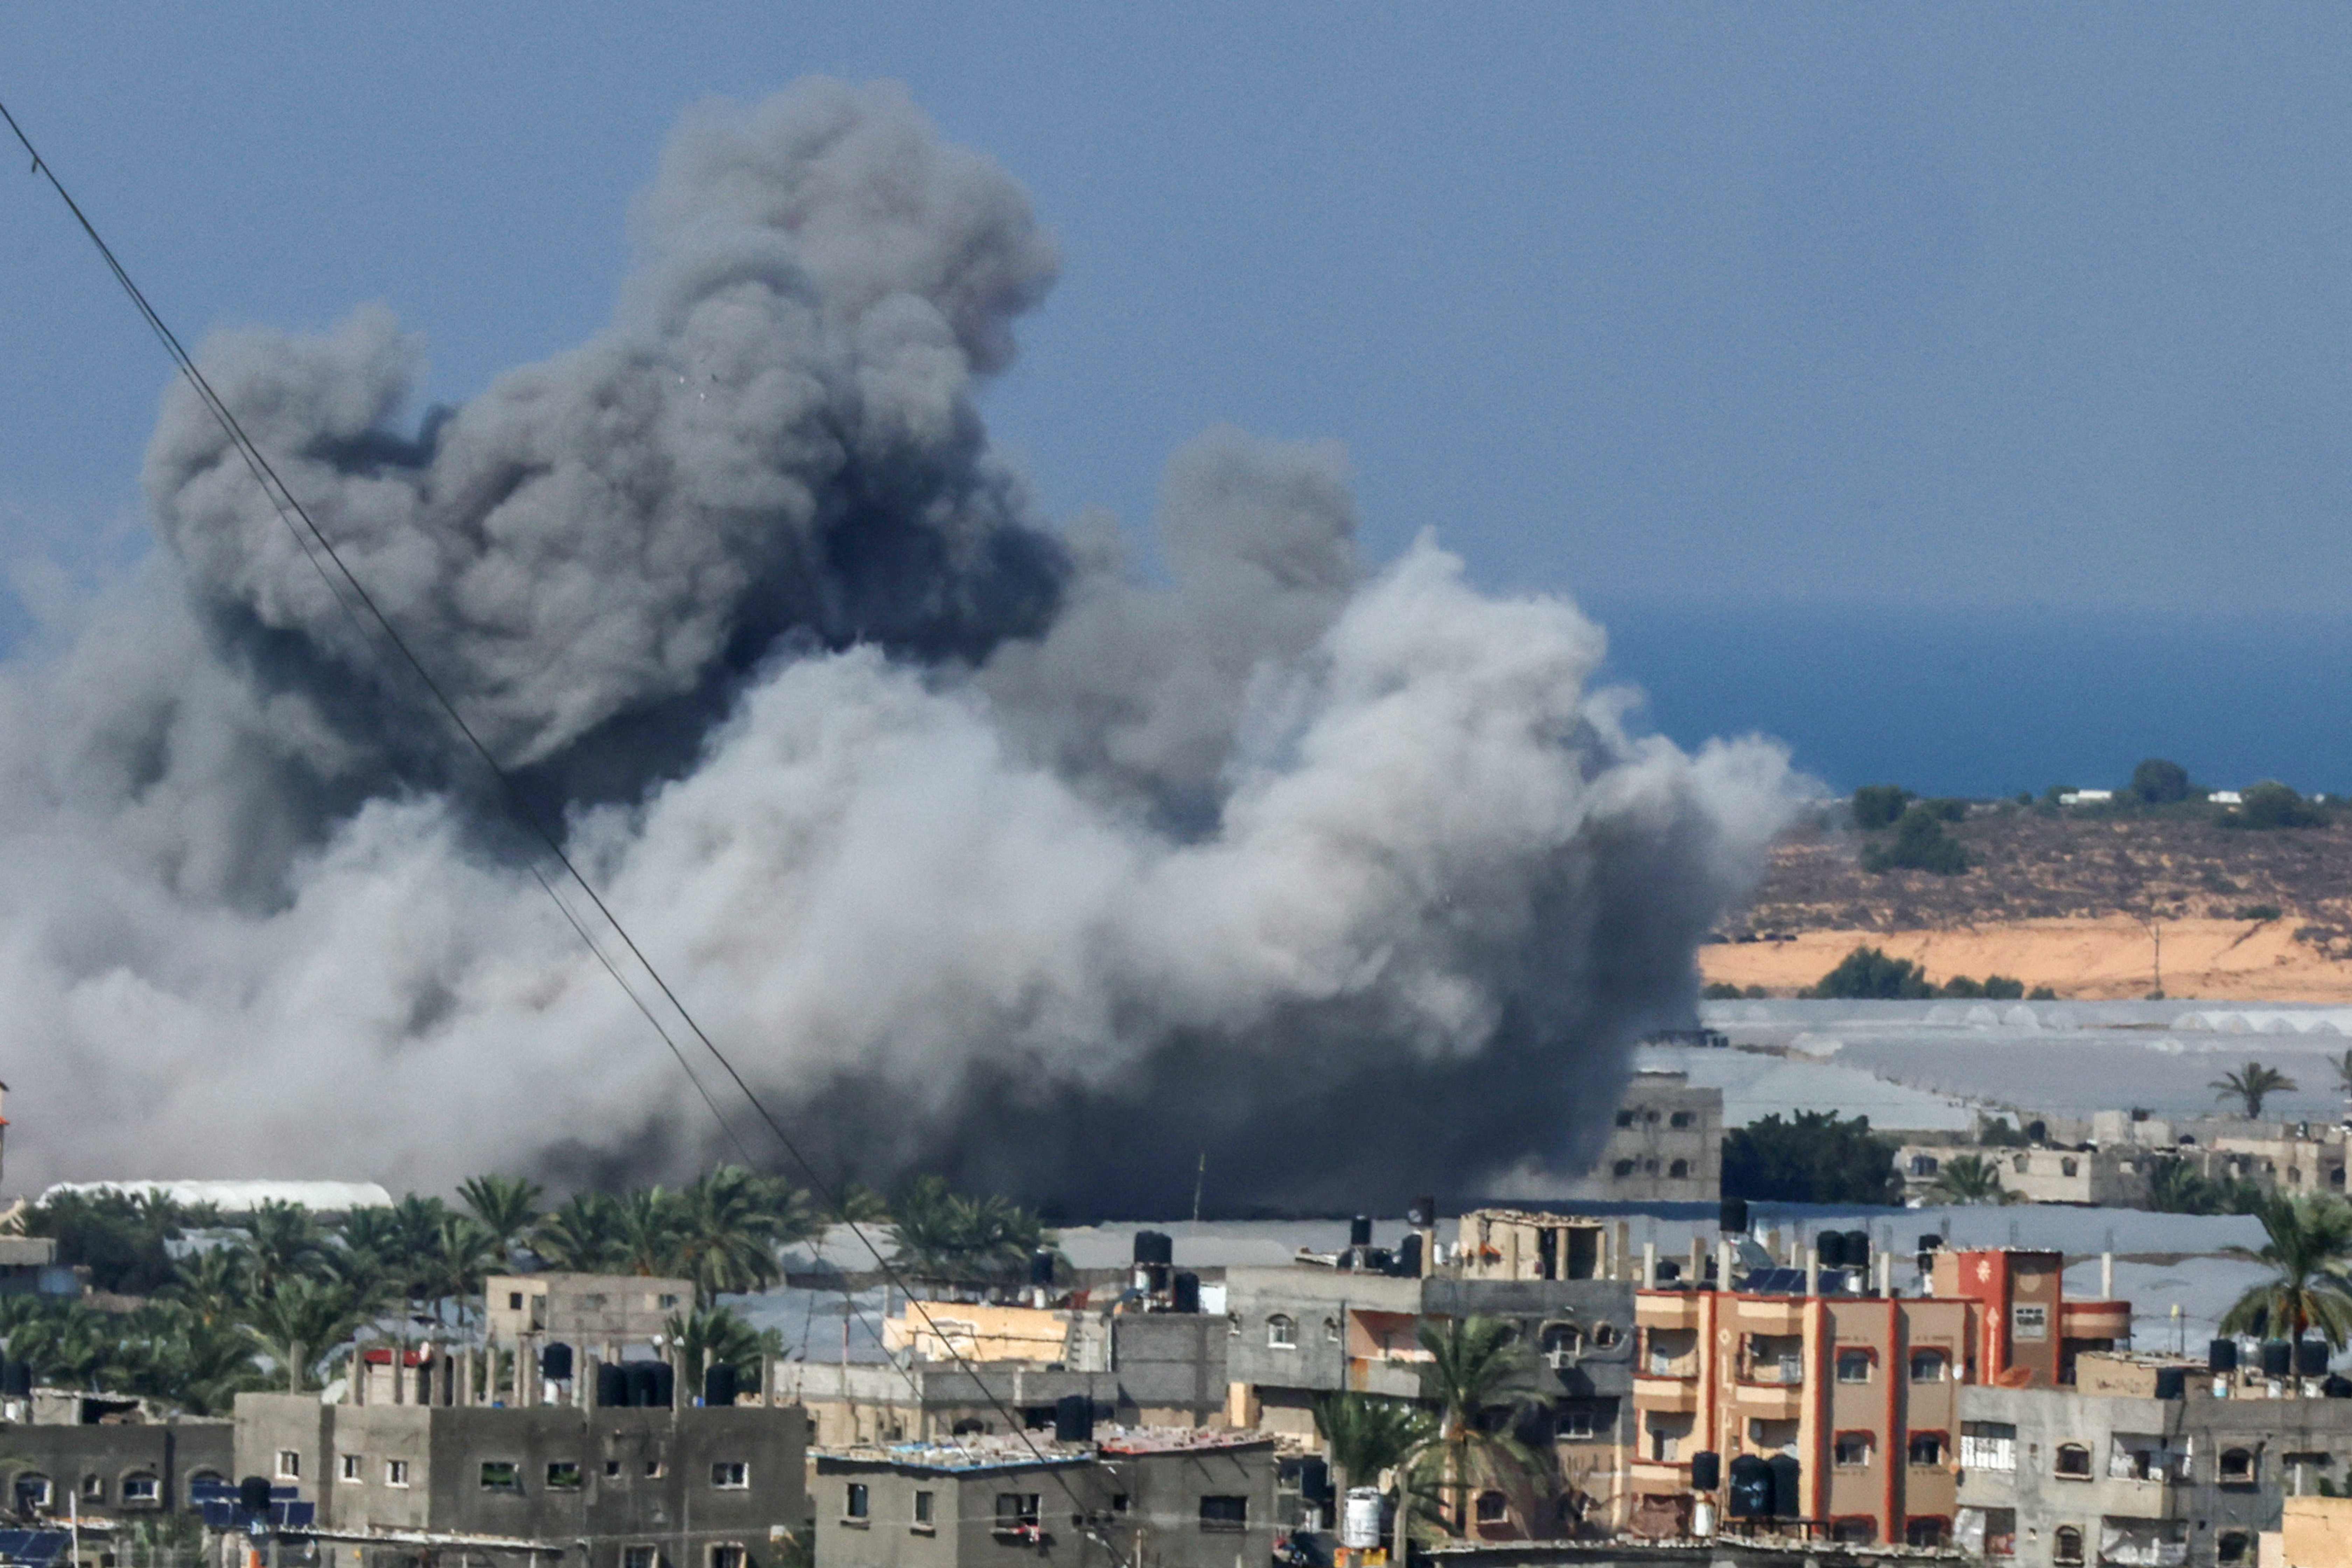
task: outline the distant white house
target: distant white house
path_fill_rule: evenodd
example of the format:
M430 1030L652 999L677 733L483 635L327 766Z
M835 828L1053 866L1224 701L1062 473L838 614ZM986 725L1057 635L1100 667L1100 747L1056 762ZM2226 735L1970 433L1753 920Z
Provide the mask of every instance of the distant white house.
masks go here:
M2206 798L2209 804L2225 806L2238 806L2242 805L2242 796L2241 792L2234 790L2222 790L2209 793Z
M355 1209L392 1206L392 1195L380 1184L319 1181L236 1180L132 1180L58 1184L42 1194L43 1203L61 1194L110 1192L166 1197L182 1205L212 1205L225 1213L247 1213L268 1202L285 1203L317 1212L346 1213Z
M2107 789L2082 789L2063 792L2058 796L2058 804L2063 806L2105 804L2114 801L2114 791Z

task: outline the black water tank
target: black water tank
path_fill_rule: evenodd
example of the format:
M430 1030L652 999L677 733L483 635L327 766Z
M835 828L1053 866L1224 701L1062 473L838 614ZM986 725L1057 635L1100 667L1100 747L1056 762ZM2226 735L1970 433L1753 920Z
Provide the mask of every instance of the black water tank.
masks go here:
M655 1363L653 1366L653 1397L650 1404L655 1407L672 1407L676 1400L676 1375L674 1367L667 1363Z
M1397 1254L1397 1273L1405 1278L1421 1278L1424 1272L1423 1236L1416 1231L1404 1237Z
M2239 1345L2233 1338L2217 1338L2210 1341L2209 1346L2209 1371L2215 1373L2233 1373L2239 1365Z
M1760 1519L1769 1517L1772 1511L1774 1479L1770 1466L1759 1456L1744 1454L1734 1457L1728 1468L1729 1481L1726 1512L1727 1517L1735 1519Z
M1844 1267L1866 1271L1870 1267L1872 1256L1872 1242L1868 1231L1854 1228L1843 1233Z
M740 1390L738 1374L734 1366L725 1363L714 1363L706 1368L704 1378L703 1404L709 1407L730 1407L735 1405Z
M1675 1282L1680 1279L1682 1267L1679 1261L1668 1258L1657 1260L1654 1279L1656 1282Z
M1297 1479L1299 1493L1303 1501L1328 1508L1332 1500L1333 1492L1328 1463L1323 1458L1308 1457L1298 1461Z
M1171 1284L1171 1302L1173 1310L1179 1313L1194 1314L1201 1310L1201 1290L1199 1274L1190 1271L1181 1271L1174 1274Z
M1725 1234L1746 1234L1750 1228L1748 1200L1740 1197L1723 1197L1719 1203L1718 1229Z
M2185 1391L2186 1369L2177 1366L2158 1368L2155 1378L2155 1396L2160 1400L2178 1400L2183 1398Z
M1050 1287L1055 1283L1055 1259L1050 1249L1040 1248L1033 1251L1029 1262L1029 1284L1039 1287Z
M1916 1247L1917 1252L1923 1255L1932 1253L1941 1249L1945 1240L1939 1233L1923 1233L1917 1237Z
M1799 1460L1792 1456L1780 1453L1768 1460L1773 1484L1773 1513L1775 1517L1789 1519L1802 1518L1804 1510L1801 1494L1801 1471Z
M1365 1247L1360 1254L1361 1269L1366 1272L1380 1274L1388 1274L1393 1271L1393 1256L1390 1248L1382 1247Z
M1712 1450L1703 1450L1694 1455L1691 1463L1691 1486L1696 1492L1708 1493L1715 1491L1721 1483L1721 1462L1719 1454Z
M1826 1230L1817 1234L1813 1244L1822 1268L1843 1268L1846 1264L1844 1233Z
M570 1381L573 1373L573 1349L569 1343L557 1342L545 1345L541 1353L541 1370L542 1377L548 1380L564 1382Z
M2294 1370L2298 1376L2309 1378L2322 1377L2327 1373L2331 1348L2323 1341L2305 1339L2294 1344Z
M1094 1406L1088 1395L1073 1394L1061 1396L1055 1407L1055 1439L1063 1443L1084 1443L1091 1440L1093 1434Z
M2264 1376L2275 1378L2286 1376L2292 1369L2294 1358L2293 1347L2288 1342L2282 1340L2269 1340L2263 1342L2261 1349L2261 1368Z
M1351 1219L1349 1232L1349 1247L1370 1247L1372 1239L1372 1221L1369 1215L1358 1215Z
M240 1512L248 1517L267 1517L271 1510L271 1483L268 1478L260 1476L247 1476L241 1479L238 1488L238 1506Z
M595 1368L595 1402L598 1406L614 1407L625 1406L630 1404L630 1385L626 1370L616 1363L597 1363Z
M1436 1204L1433 1196L1423 1195L1415 1198L1407 1210L1406 1222L1409 1227L1418 1229L1433 1227L1436 1221Z
M2340 1374L2330 1373L2323 1382L2322 1393L2325 1397L2334 1399L2352 1397L2352 1379L2348 1379Z
M33 1368L29 1363L19 1361L10 1361L0 1366L0 1395L16 1398L29 1397L33 1384Z
M1139 1265L1159 1264L1163 1265L1172 1264L1172 1239L1165 1233L1144 1230L1135 1233L1133 1243L1133 1262Z

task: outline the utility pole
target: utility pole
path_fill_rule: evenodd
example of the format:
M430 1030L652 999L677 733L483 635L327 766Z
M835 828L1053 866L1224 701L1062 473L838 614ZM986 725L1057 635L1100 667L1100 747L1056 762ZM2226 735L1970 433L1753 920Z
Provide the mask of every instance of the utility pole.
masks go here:
M1205 1177L1205 1148L1200 1152L1196 1175L1196 1183L1192 1218L1193 1226L1197 1227L1201 1222Z

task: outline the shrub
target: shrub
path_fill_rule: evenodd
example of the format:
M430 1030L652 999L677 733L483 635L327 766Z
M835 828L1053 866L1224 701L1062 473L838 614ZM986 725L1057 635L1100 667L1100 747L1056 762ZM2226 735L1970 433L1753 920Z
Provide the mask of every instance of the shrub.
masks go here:
M1892 958L1874 947L1858 946L1808 992L1808 995L1821 999L1926 999L1937 994L1922 969L1911 961Z
M2224 811L2220 826L2235 828L2261 830L2322 826L2330 819L2323 809L2304 799L2294 788L2275 781L2266 781L2249 786L2242 794L2242 804L2235 811Z
M1983 994L1989 1000L2015 1000L2024 997L2025 989L2021 982L2014 978L1992 973L1984 981Z
M2046 984L2034 987L2024 999L2030 1001L2055 1001L2060 999L2053 988Z
M1714 982L1704 985L1701 994L1703 999L1709 1000L1739 999L1742 995L1741 988L1736 984L1726 982Z
M2151 758L2142 762L2135 768L2126 793L2142 805L2154 805L2171 804L2186 800L2190 793L2189 775L2179 764L2165 759Z
M1903 816L1906 806L1914 797L1909 790L1892 784L1861 786L1854 791L1852 805L1853 818L1857 826L1866 830L1875 830L1892 826Z
M1874 874L1898 868L1919 869L1940 875L1955 875L1969 869L1970 861L1964 848L1946 834L1938 812L1926 805L1916 805L1905 813L1890 844L1870 846L1861 858L1864 869Z
M2237 920L2266 922L2281 919L2284 912L2280 906L2273 904L2256 904L2241 907L2234 912Z
M1985 994L1984 987L1979 983L1966 975L1954 975L1947 980L1940 989L1940 994L1947 997L1966 998L1979 998Z
M1725 1194L1751 1200L1808 1203L1893 1205L1901 1201L1902 1179L1894 1167L1895 1142L1871 1131L1867 1116L1843 1120L1832 1112L1800 1110L1790 1121L1775 1112L1747 1127L1727 1131L1723 1142L1722 1188Z

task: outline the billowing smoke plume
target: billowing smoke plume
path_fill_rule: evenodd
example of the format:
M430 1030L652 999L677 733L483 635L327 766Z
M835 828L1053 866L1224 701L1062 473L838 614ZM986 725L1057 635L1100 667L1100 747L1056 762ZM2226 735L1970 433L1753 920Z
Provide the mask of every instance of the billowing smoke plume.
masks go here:
M1157 521L1169 581L1140 583L1106 525L1048 526L988 447L973 399L1053 279L1055 255L1016 185L988 159L943 143L896 89L806 82L756 108L698 112L677 134L638 215L640 258L613 327L572 354L510 373L461 409L406 412L420 350L380 309L320 337L221 333L199 357L247 428L688 1003L831 1171L878 1181L919 1166L1090 1213L1171 1207L1206 1152L1213 1204L1315 1205L1472 1191L1501 1170L1580 1168L1613 1100L1633 1036L1688 1015L1694 943L1751 875L1790 799L1782 755L1757 742L1681 751L1624 729L1622 694L1590 689L1603 639L1564 602L1482 595L1432 541L1368 574L1340 452L1213 430L1171 461ZM13 1177L334 1173L436 1186L484 1167L568 1179L673 1174L727 1149L675 1064L548 901L445 721L343 608L192 396L168 392L145 475L160 550L0 679L0 1037L22 1127Z

